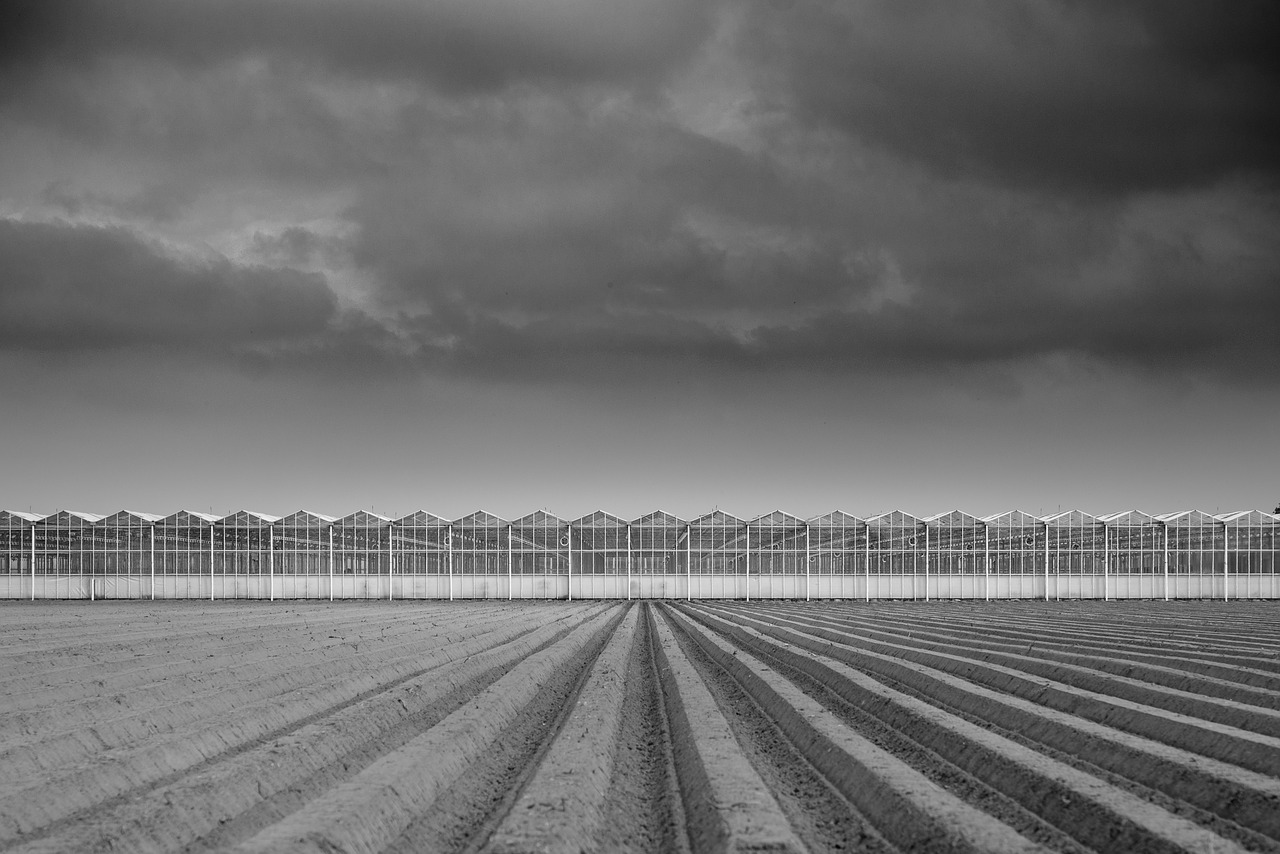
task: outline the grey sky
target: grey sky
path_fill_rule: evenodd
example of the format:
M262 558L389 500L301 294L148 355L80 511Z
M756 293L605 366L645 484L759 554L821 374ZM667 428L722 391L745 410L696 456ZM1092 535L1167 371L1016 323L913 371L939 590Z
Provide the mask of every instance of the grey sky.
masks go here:
M256 502L261 510L342 512L377 501L460 516L480 503L512 515L543 505L567 517L590 510L700 512L715 504L740 515L771 510L876 512L888 501L920 513L1078 502L1099 513L1142 502L1152 511L1215 503L1270 508L1280 495L1272 448L1280 412L1280 68L1268 47L1280 17L1274 2L755 3L272 0L59 2L23 2L0 37L0 385L7 476L0 488L4 506L170 509ZM177 449L224 448L220 461Z

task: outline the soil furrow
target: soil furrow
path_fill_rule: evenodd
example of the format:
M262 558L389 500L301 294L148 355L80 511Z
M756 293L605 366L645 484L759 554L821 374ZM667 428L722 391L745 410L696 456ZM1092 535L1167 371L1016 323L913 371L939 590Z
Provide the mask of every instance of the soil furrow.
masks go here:
M848 635L816 627L806 622L780 618L776 621L829 641L854 644L858 647L933 667L988 687L1197 753L1241 766L1265 774L1280 766L1280 741L1272 737L1214 721L1150 706L1100 692L1092 691L1002 665L985 663L962 655L924 650L911 646L869 639L864 636Z
M358 627L327 626L314 630L292 631L282 628L272 630L276 643L263 644L263 633L244 641L239 631L228 641L226 632L215 638L202 638L198 644L168 644L166 653L121 660L107 664L95 659L73 668L63 668L4 683L5 691L28 693L28 698L16 697L12 705L15 710L42 706L46 709L67 708L69 714L92 710L106 688L129 703L129 708L141 708L149 691L161 690L172 682L197 676L202 684L215 685L221 680L236 681L245 666L275 667L280 672L303 665L306 661L349 652L361 646L368 652L378 647L393 648L407 639L419 643L425 628L419 623L404 621L367 632ZM437 633L446 642L450 631L468 632L475 627L501 620L500 612L449 628L440 626ZM3 723L5 731L16 725L12 720ZM192 662L199 662L199 669L193 672ZM148 642L138 639L135 644L142 646Z
M540 687L585 648L602 643L620 615L613 609L593 616L553 646L531 655L465 705L394 753L383 756L352 778L310 800L296 812L235 847L240 852L326 852L336 850L381 851L407 829L416 815L424 811L480 757L536 696Z
M629 854L687 854L690 850L686 828L687 822L680 794L665 700L658 675L652 609L649 603L638 605L638 635L628 664L613 774L604 798L602 827L597 839L597 850Z
M672 749L692 847L695 851L714 850L742 851L755 850L802 851L802 847L771 792L739 748L730 727L698 673L676 641L664 619L654 621L655 655L672 737Z
M1033 655L1003 651L998 644L979 644L946 637L933 632L917 631L904 636L899 632L877 630L861 627L845 632L872 641L883 641L924 650L968 655L977 661L1001 665L1037 676L1048 676L1074 687L1130 700L1140 703L1273 736L1280 737L1280 710L1254 705L1257 699L1266 699L1269 705L1275 706L1276 692L1238 687L1235 700L1221 697L1212 689L1219 688L1189 674L1179 683L1195 690L1152 683L1141 679L1109 673L1060 660L1048 661Z
M521 637L398 684L355 702L330 709L287 731L274 733L240 750L224 754L144 789L133 790L36 834L20 851L109 851L123 839L133 851L205 850L243 839L297 809L305 801L360 770L376 758L401 746L471 699L522 658L563 637L572 626L553 623L538 628Z
M1095 777L991 731L877 681L829 657L797 652L754 630L701 612L699 616L755 653L774 657L812 677L816 682L855 707L870 714L917 743L937 752L950 762L1042 816L1094 849L1123 851L1242 850L1231 841Z
M335 685L299 692L284 703L269 702L235 709L195 730L146 741L137 747L121 751L106 751L93 757L87 766L78 767L63 776L47 778L37 785L0 798L0 841L12 838L89 807L97 802L156 781L256 740L297 726L330 709L350 704L457 659L526 633L534 627L519 625L508 627L505 634L486 636L473 644L462 643L428 652L414 662L414 671L373 672Z
M626 675L635 644L638 610L631 609L596 662L574 708L550 748L522 790L521 795L485 844L486 851L514 854L531 849L569 854L598 847L597 839L603 826L605 796L613 777L616 746L621 725Z
M783 733L818 771L876 825L879 832L900 848L916 851L1024 852L1053 850L1021 835L997 819L953 795L897 757L862 736L755 657L736 648L671 607L665 611L712 660L731 674L759 706L774 718Z
M749 624L777 639L817 654L829 656L933 704L970 716L972 721L999 728L1129 778L1216 815L1225 817L1280 840L1280 779L1201 756L977 685L936 669L759 622L743 615L728 618L741 625Z
M1225 852L1280 852L1280 604L1273 602L702 601L696 602L182 602L6 603L0 635L0 850L7 852L355 852L473 854L536 852L870 851Z
M226 708L228 703L242 704L303 689L308 685L395 662L411 667L425 645L434 641L444 647L501 627L501 618L438 633L422 632L388 641L375 639L309 653L263 659L246 656L223 667L194 671L190 661L179 676L143 687L100 680L107 696L75 702L58 702L46 709L15 713L0 728L0 761L13 770L22 762L12 752L14 743L20 743L19 753L50 752L36 746L42 741L68 737L75 742L86 718L94 720L94 741L104 748L124 746L140 738L192 725ZM42 738L31 738L36 730Z
M974 620L978 625L991 624L991 634L1021 626L1025 637L1060 641L1067 645L1100 643L1115 644L1118 651L1159 649L1171 654L1179 653L1227 663L1252 664L1266 672L1280 672L1280 660L1274 655L1280 639L1265 637L1263 631L1244 642L1237 641L1210 648L1204 642L1178 641L1167 626L1148 628L1137 619L1117 625L1114 631L1103 631L1096 608L1122 609L1126 614L1138 603L1091 603L1095 609L1087 620L1059 624L1054 615L1064 607L1055 603L1045 608L1025 602L988 603ZM861 624L875 625L893 633L908 634L917 626L937 628L936 616L967 607L966 603L950 602L924 603L877 602L873 604L821 603L805 610L811 618L839 621L839 628L851 628ZM790 603L752 604L753 609L784 613L790 609ZM1204 608L1213 607L1212 603L1196 603ZM1253 654L1241 653L1246 648L1256 650ZM989 633L980 629L979 634L984 636Z
M1031 633L990 632L972 631L939 621L896 619L890 626L882 623L888 633L900 637L934 637L943 642L999 651L1031 653L1051 661L1079 664L1095 669L1217 697L1240 699L1273 709L1280 708L1280 693L1272 689L1276 681L1276 674L1250 668L1232 667L1185 657L1157 656L1114 647L1104 647L1088 643L1056 643Z

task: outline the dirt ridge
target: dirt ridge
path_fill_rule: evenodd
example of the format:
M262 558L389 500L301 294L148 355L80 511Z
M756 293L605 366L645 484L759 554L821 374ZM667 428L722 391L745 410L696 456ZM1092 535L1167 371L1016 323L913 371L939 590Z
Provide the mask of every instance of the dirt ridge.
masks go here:
M0 852L410 852L424 850L470 854L786 851L952 852L1280 852L1280 603L762 601L360 603L320 602L4 605L0 649Z

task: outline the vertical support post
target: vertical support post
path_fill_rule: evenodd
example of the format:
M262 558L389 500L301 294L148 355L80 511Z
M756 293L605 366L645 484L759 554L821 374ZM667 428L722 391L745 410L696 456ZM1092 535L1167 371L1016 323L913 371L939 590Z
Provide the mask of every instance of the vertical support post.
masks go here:
M925 601L929 602L929 567L931 556L931 548L930 527L926 522L924 535L925 539L925 555L926 559L924 573L924 579Z
M450 524L447 529L446 543L448 548L447 557L448 585L449 601L453 601L454 596L453 573L453 557L454 553L453 542L453 528Z
M210 566L210 601L213 601L215 597L214 590L214 525L210 523L210 544L209 548Z
M268 525L268 557L269 579L269 601L274 601L274 525Z
M811 596L811 550L810 527L808 521L805 524L805 565L806 587L806 601L809 601Z
M509 524L507 528L508 539L507 548L508 588L508 600L511 601L513 597L513 526Z
M572 525L566 525L566 532L568 563L567 587L568 601L572 601L572 572L573 568L572 547Z
M745 525L746 566L746 601L750 603L750 530L749 523Z
M153 602L155 598L155 524L150 524L150 558L151 580L151 588L150 597ZM92 566L92 556L91 558L91 568Z
M388 527L388 557L389 561L388 570L388 580L389 584L388 593L388 600L393 601L394 561L394 529L393 524L389 522Z
M687 601L691 601L691 580L692 576L691 567L691 541L692 537L691 530L691 525L686 526L686 572L687 576L686 595Z
M626 544L627 550L626 554L627 590L627 600L631 600L631 593L630 589L632 566L632 549L631 526L628 522L626 530Z
M1163 563L1164 585L1164 601L1169 601L1169 558L1168 535L1168 524L1164 523L1161 527L1163 534Z
M866 601L870 602L870 526L866 525L866 537L864 545L865 559L865 563L864 570L866 574ZM879 582L879 575L877 574L877 582ZM877 583L877 588L879 588L879 583Z
M1228 527L1225 521L1220 523L1223 527L1224 541L1224 601L1229 601L1229 557L1230 553L1229 546L1229 534Z
M30 528L31 534L30 559L31 561L31 586L30 597L33 602L35 599L36 571L36 552L35 548L36 538L36 529L33 523Z
M1103 525L1104 541L1104 572L1103 585L1104 601L1108 601L1109 593L1109 576L1110 554L1110 528L1104 521Z
M1045 564L1044 572L1045 588L1044 598L1046 602L1050 601L1049 592L1049 568L1050 562L1049 539L1049 527L1047 522L1044 522L1045 540L1044 556Z
M990 572L991 566L990 549L989 526L986 522L983 523L984 535L984 601L990 601Z

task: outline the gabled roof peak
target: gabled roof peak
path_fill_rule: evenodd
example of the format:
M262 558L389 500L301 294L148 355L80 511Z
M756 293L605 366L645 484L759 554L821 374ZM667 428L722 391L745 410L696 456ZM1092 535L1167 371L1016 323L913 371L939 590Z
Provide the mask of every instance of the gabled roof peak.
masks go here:
M331 524L337 521L335 517L310 511L300 510L283 517L278 520L279 524L287 526L293 526L304 525L314 523Z
M60 521L75 522L82 524L93 524L99 522L105 517L100 514L68 510L60 510L36 520L40 524L51 525Z
M460 527L504 527L509 523L505 520L495 515L482 510L479 510L453 521L453 524Z
M1160 521L1156 516L1137 510L1126 510L1097 517L1102 521L1110 525L1137 526L1155 524Z
M980 518L984 523L997 527L1028 527L1040 524L1042 520L1038 517L1021 510L1009 510Z
M740 526L745 525L745 521L720 510L716 509L693 520L690 524L697 526Z
M566 521L544 510L538 510L510 522L513 527L527 528L532 527L560 527L568 524Z
M865 525L865 519L861 518L840 510L836 510L808 520L810 526L831 527L844 527Z
M448 526L448 520L441 517L423 510L419 510L395 520L395 524L404 526L431 527Z
M647 514L633 521L632 524L639 526L652 525L671 526L685 526L687 522L679 517L661 510L657 510Z
M1062 526L1069 526L1073 524L1092 525L1099 523L1103 518L1076 509L1072 509L1043 516L1043 520L1049 527Z
M129 523L147 525L153 524L164 517L157 514L123 510L100 519L102 524L120 526L123 522L127 527Z
M369 511L359 510L336 519L333 523L335 526L359 528L364 527L379 527L391 524L392 518Z
M893 510L888 512L875 515L867 518L867 524L876 526L895 525L901 526L908 525L917 525L925 523L923 518L897 510Z
M1218 514L1214 517L1231 526L1246 524L1275 525L1280 523L1280 515L1258 510L1244 510Z
M806 524L805 520L779 509L751 520L749 524L758 527L771 526L776 527L780 526L787 527L801 527Z
M211 513L181 510L163 517L159 520L159 524L185 527L190 525L194 522L198 524L207 525L216 523L221 517Z
M576 527L606 527L610 528L625 527L628 523L624 519L601 510L597 510L581 517L571 523Z
M1168 525L1178 527L1185 527L1213 525L1219 521L1213 515L1197 510L1186 510L1169 513L1161 514L1154 517Z
M274 516L253 511L241 510L227 515L216 520L216 525L225 526L254 527L274 524L281 517Z
M963 511L957 510L952 510L923 518L925 523L931 525L937 525L941 523L969 526L980 524L983 521L977 517Z

